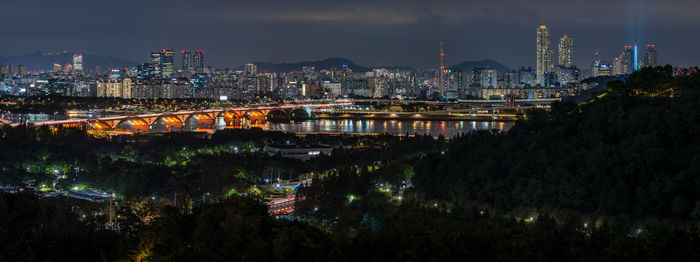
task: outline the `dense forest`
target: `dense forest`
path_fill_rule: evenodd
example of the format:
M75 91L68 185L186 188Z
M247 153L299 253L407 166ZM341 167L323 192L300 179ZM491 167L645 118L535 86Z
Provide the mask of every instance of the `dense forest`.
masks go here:
M608 92L594 101L580 105L568 103L555 105L550 112L538 111L530 113L527 120L518 122L509 132L501 134L479 132L457 142L445 156L428 157L418 166L414 183L416 189L428 197L454 201L476 200L491 204L499 210L510 211L525 206L575 210L598 215L634 214L641 216L650 216L700 219L700 74L696 73L686 76L674 77L670 66L645 69L633 75L625 82L618 81L610 82Z
M0 260L207 261L447 261L465 260L508 261L700 261L700 77L698 72L678 74L669 67L646 68L624 80L610 82L605 92L582 104L560 103L547 110L532 110L508 132L479 131L446 141L425 136L407 137L386 136L364 137L297 136L258 130L232 130L212 135L172 134L143 138L126 138L145 142L106 141L72 129L54 131L21 127L0 129L1 183L47 183L57 175L67 175L59 181L83 181L91 187L123 193L114 210L121 219L119 230L103 230L105 202L87 205L63 198L42 198L30 193L0 194ZM315 175L312 186L300 188L294 216L268 216L260 194L220 194L230 187L242 190L269 176L263 170L271 167L288 170L289 176ZM288 142L336 145L334 154L303 162L267 156L258 150L263 144ZM186 209L162 201L150 202L142 197L167 195L176 191L193 193L211 192L217 196Z

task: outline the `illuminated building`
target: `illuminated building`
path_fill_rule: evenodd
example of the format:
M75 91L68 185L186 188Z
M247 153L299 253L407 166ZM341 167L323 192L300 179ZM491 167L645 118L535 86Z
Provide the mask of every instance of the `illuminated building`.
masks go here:
M327 90L329 93L329 98L336 98L341 96L342 92L341 83L336 82L324 81L323 86L324 90Z
M190 85L195 89L204 89L206 88L207 78L208 80L207 74L201 73L196 73L195 76L190 79Z
M558 54L558 58L559 66L561 66L569 68L574 67L572 55L573 51L573 39L567 35L563 35L559 43Z
M161 53L161 71L162 75L160 75L164 78L169 78L173 75L174 71L174 51L172 50L162 50Z
M183 72L188 73L193 73L192 61L192 57L190 51L188 50L183 50L182 53L182 68Z
M612 69L609 65L605 63L601 63L597 71L598 75L596 76L611 76L612 74L611 69Z
M274 156L278 154L285 158L291 158L300 160L305 161L322 154L325 155L330 155L334 149L331 147L315 145L307 145L303 146L299 145L266 145L265 148L265 152L267 152L269 156Z
M611 71L611 75L621 75L626 74L625 70L626 70L627 66L626 68L624 61L625 61L625 56L626 55L622 54L619 56L614 58L611 67L612 67Z
M244 69L245 74L250 75L255 75L257 72L257 66L255 64L249 63L247 64L245 64Z
M63 66L64 72L69 73L67 72L72 72L73 68L71 64L69 64L71 63L67 64Z
M518 70L518 74L519 84L523 86L535 86L537 85L536 81L537 81L536 71L531 68L520 68L522 69Z
M519 84L518 73L515 71L511 71L507 72L502 73L502 84L499 83L499 87L506 88L514 88L518 86Z
M200 50L197 50L194 55L193 60L193 64L192 62L193 68L195 73L203 73L204 71L204 52Z
M465 78L465 74L461 69L457 68L452 68L447 70L446 81L444 81L446 85L445 87L445 91L443 95L446 99L450 99L465 98L467 94Z
M7 76L11 75L13 73L12 66L10 65L0 65L0 75Z
M126 78L122 80L115 80L101 81L97 82L96 89L96 93L97 97L101 97L122 98L128 99L133 98L132 93L132 81L130 78Z
M657 66L657 55L655 47L656 46L652 44L648 44L647 47L646 54L645 52L644 66L653 67Z
M580 74L579 70L575 67L571 67L559 66L557 72L557 80L560 85L565 86L578 82L580 78Z
M598 56L598 51L596 48L595 54L594 61L591 66L592 72L592 77L597 77L599 74L598 70L600 69L600 65L601 63Z
M635 63L634 52L633 46L625 46L623 53L619 57L615 58L615 63L613 66L614 75L630 74L634 71L635 67Z
M155 52L151 52L151 61L148 66L148 73L149 77L152 77L161 76L161 52L157 51L153 51Z
M83 58L82 54L74 54L73 59L73 70L78 72L82 72L83 70Z
M497 74L496 70L489 68L476 68L472 70L471 85L472 87L485 88L497 88Z
M27 70L25 66L23 65L18 65L17 68L17 75L22 76L26 75L27 74Z
M553 71L553 56L552 51L550 45L550 34L548 28L544 25L540 25L537 29L537 48L536 52L537 58L536 64L537 84L543 85L545 81L545 74Z
M54 63L53 66L53 72L61 72L63 70L62 65L58 64L59 63Z

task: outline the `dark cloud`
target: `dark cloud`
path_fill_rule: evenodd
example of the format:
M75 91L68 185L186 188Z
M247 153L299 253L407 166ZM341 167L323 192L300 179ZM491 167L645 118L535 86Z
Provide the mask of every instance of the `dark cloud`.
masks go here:
M253 61L294 61L335 57L346 57L366 65L402 64L428 67L437 65L437 42L447 41L449 63L478 59L496 59L512 67L534 65L535 28L540 21L551 28L553 48L561 34L571 34L575 40L575 62L579 67L587 68L593 57L594 50L599 49L603 58L618 54L625 43L657 43L661 62L682 65L696 64L700 57L699 42L700 12L700 0L673 0L667 1L635 0L616 1L600 0L578 1L547 0L435 1L407 0L375 1L283 1L273 0L239 1L210 0L190 1L175 0L107 1L3 0L0 21L0 56L11 56L41 50L65 49L104 55L113 55L134 60L145 60L150 50L166 48L175 49L205 49L210 62L216 66L231 66Z

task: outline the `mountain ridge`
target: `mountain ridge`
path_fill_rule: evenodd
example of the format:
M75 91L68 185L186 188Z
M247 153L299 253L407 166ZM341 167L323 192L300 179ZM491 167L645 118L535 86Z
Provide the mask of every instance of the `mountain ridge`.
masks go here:
M279 63L265 62L251 62L257 66L257 72L284 73L295 71L301 71L303 66L311 66L318 70L327 70L333 67L338 68L348 67L355 72L368 72L375 68L383 68L393 70L410 70L416 68L412 66L391 65L375 66L365 66L357 64L346 58L330 57L325 59L316 61L288 62ZM473 69L482 67L495 69L499 72L511 71L510 68L494 60L486 59L487 60L471 61L465 61L454 65L448 68L457 68L461 69L465 72L469 72ZM233 70L244 70L244 65L236 67Z

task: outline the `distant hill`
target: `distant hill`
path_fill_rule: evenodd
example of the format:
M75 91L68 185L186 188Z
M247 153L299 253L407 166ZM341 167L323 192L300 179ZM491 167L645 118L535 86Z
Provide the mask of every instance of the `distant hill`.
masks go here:
M295 71L301 71L303 66L311 66L318 70L330 69L334 67L337 68L349 67L353 72L367 72L372 70L370 68L358 65L347 59L343 58L328 58L320 61L308 61L293 63L279 63L257 62L253 62L257 67L257 71L260 72L283 73ZM237 70L243 70L245 66L240 66L234 69Z
M455 65L450 68L458 68L466 72L471 72L475 68L490 68L494 69L498 72L506 72L511 70L510 68L496 61L492 60L483 60L479 61L466 61Z
M56 63L63 65L71 63L72 64L73 53L66 53L55 55L46 55L40 51L20 56L8 57L0 57L0 64L5 65L24 65L30 71L48 71L53 69L53 64ZM110 56L103 56L89 55L83 54L83 61L84 69L89 71L94 69L99 65L105 70L109 68L118 68L129 67L137 65L137 62L127 60Z

